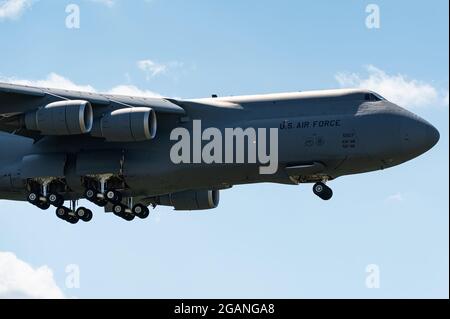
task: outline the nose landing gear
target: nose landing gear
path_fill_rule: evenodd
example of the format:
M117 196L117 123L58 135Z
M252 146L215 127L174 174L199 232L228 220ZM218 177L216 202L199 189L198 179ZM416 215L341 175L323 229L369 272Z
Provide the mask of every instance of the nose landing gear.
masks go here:
M331 188L327 186L324 182L317 182L313 187L313 191L315 195L316 195L323 200L327 200L326 201L331 199L333 195L333 192Z

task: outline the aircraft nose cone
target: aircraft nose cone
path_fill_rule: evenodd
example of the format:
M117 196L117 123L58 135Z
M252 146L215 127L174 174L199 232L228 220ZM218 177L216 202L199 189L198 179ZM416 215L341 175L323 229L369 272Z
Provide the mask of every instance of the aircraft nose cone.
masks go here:
M405 122L403 126L404 138L404 150L408 152L411 158L418 156L426 152L435 146L438 142L440 138L439 131L432 125L426 121L418 117L414 116L415 117L408 117Z
M428 124L426 130L426 136L427 144L429 145L429 149L430 149L436 145L439 141L440 139L440 135L439 131L433 126L434 125Z

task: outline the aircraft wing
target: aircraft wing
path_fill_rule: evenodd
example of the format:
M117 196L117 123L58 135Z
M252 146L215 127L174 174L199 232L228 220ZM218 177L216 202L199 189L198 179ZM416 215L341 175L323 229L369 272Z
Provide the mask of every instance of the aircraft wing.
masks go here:
M75 91L59 89L42 88L4 83L0 83L0 131L11 133L18 135L35 138L38 133L21 128L19 131L17 125L18 118L25 113L34 111L51 103L60 101L77 100L88 101L92 106L94 116L98 116L108 110L112 111L123 108L138 107L146 107L151 109L158 113L181 115L185 114L185 110L180 106L167 99L163 98L136 97Z

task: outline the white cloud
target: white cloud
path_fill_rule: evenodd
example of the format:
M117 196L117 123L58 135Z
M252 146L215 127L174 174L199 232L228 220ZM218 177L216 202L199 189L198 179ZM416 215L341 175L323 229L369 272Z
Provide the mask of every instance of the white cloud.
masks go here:
M61 290L56 284L53 275L52 271L49 267L45 266L34 268L25 262L17 258L13 253L7 252L0 252L0 298L55 299L61 299L65 297Z
M400 202L404 201L404 197L401 193L398 193L391 195L386 198L386 202Z
M436 88L431 84L415 79L411 79L407 76L400 74L390 74L372 65L366 66L367 76L363 77L357 73L339 73L335 77L341 87L353 87L367 89L377 92L392 102L408 108L412 108L423 107L448 105L448 94L446 103L446 97Z
M148 81L151 78L160 75L168 73L171 69L181 68L185 65L181 62L176 61L172 61L167 63L158 63L153 61L153 60L148 59L146 60L142 60L137 62L137 65L139 69L146 73L146 77Z
M79 85L64 77L55 73L50 73L45 79L41 80L31 80L12 78L6 78L0 77L0 81L15 84L25 85L30 86L50 88L63 89L80 91L93 92L97 91L90 85Z
M163 64L157 63L151 60L142 60L137 62L138 68L145 72L147 74L147 78L154 77L160 74L164 74L167 70L167 65Z
M54 73L50 73L45 79L41 80L31 80L12 78L0 77L0 82L4 82L14 84L26 85L30 86L39 87L52 88L63 89L87 92L98 92L93 86L89 85L81 85L77 84L66 78L58 74ZM155 92L148 90L142 90L135 86L131 85L118 85L107 91L105 93L111 94L122 95L136 96L147 97L161 97L161 95Z
M4 19L14 19L18 18L22 14L24 10L31 6L32 2L32 0L0 0L0 21Z
M115 3L115 0L88 0L91 2L98 3L104 5L108 7L113 7Z

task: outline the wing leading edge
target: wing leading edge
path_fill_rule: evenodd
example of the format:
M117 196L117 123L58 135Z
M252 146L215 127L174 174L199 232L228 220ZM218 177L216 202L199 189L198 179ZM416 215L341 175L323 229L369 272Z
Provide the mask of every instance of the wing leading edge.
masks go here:
M183 115L186 113L184 109L170 100L164 98L152 97L137 97L105 94L90 92L83 92L59 89L42 88L5 83L0 83L0 131L2 131L28 137L35 138L40 134L24 129L17 130L18 120L22 114L33 111L46 105L55 102L69 100L82 100L91 103L95 116L99 116L106 111L114 110L133 107L145 107L153 109L157 113L179 115Z

